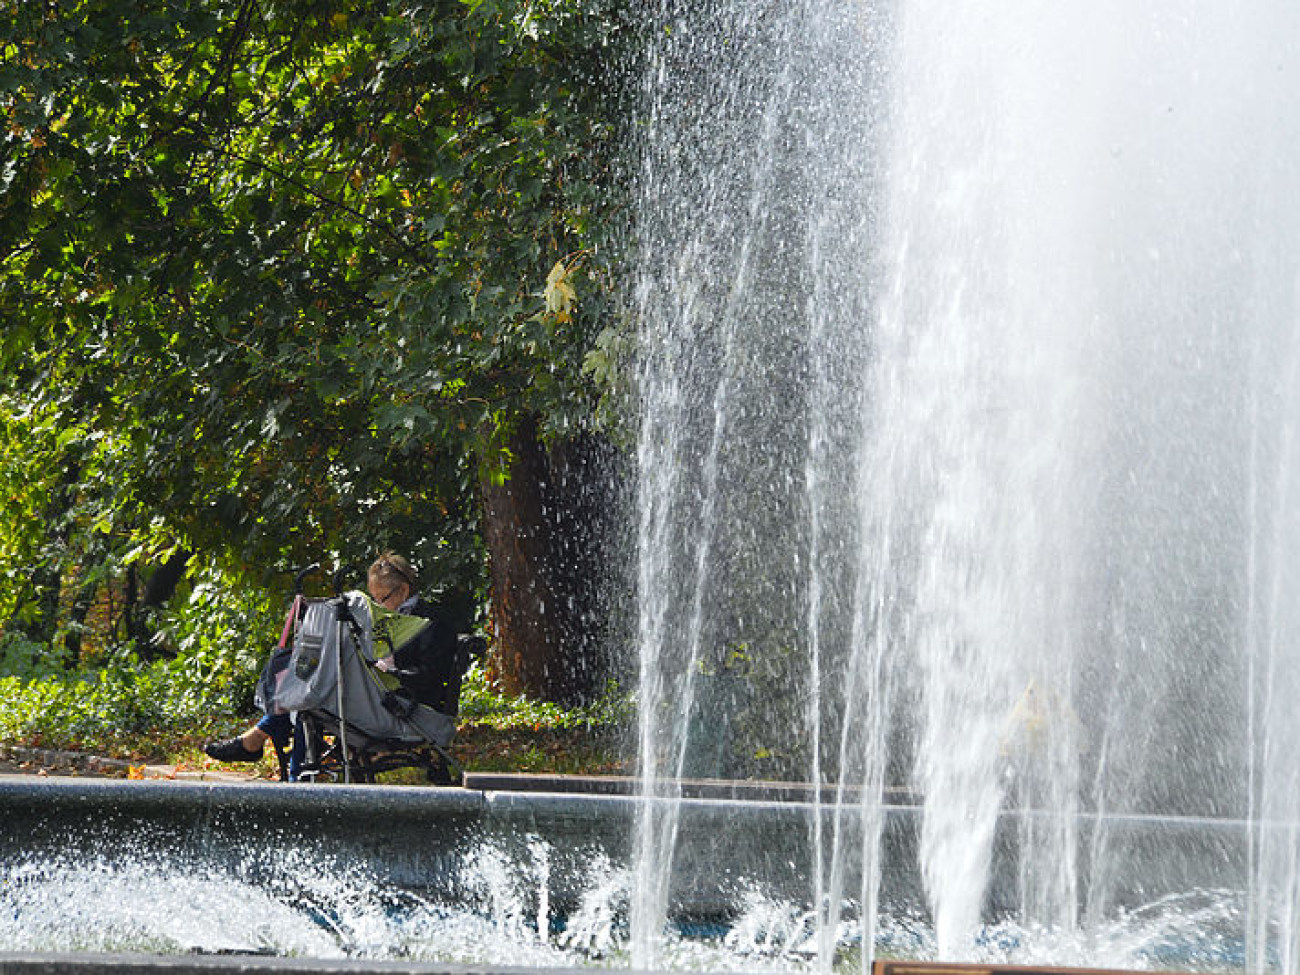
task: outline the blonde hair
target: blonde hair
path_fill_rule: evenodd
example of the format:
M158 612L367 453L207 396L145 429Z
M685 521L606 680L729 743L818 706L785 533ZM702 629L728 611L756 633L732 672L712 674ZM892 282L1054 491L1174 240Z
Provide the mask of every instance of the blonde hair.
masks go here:
M373 584L377 584L382 588L395 588L403 584L407 586L410 593L414 593L417 587L417 573L408 560L402 556L391 552L381 555L370 567L368 573L368 581Z

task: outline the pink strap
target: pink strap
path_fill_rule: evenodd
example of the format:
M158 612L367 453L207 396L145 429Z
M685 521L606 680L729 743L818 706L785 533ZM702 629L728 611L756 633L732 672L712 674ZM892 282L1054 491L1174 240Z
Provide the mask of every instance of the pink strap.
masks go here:
M302 597L300 595L295 597L290 609L286 617L280 640L277 646L282 649L287 645L288 639L293 626Z

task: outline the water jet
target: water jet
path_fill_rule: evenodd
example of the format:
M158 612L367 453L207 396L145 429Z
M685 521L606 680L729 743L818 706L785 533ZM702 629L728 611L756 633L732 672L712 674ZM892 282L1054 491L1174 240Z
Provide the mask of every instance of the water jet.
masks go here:
M921 795L917 846L931 958L1127 966L1086 942L1123 941L1121 919L1182 870L1198 877L1184 905L1210 929L1235 928L1234 947L1212 964L1255 971L1296 969L1297 772L1290 701L1300 689L1300 622L1285 596L1297 580L1296 433L1300 247L1295 152L1300 121L1289 107L1300 21L1286 4L1263 2L1231 14L1210 4L1020 3L998 6L808 0L759 5L723 0L702 5L658 4L639 217L641 350L640 519L641 764L645 794L671 796L677 777L770 773L870 794L898 785ZM824 969L832 967L843 903L860 909L867 943L890 938L880 812L829 801L810 815L800 862ZM680 826L671 805L648 808L638 821L635 959L653 965ZM989 933L1011 920L1021 931L1005 945ZM1191 905L1212 892L1232 892L1206 913ZM1188 823L1207 831L1185 845Z

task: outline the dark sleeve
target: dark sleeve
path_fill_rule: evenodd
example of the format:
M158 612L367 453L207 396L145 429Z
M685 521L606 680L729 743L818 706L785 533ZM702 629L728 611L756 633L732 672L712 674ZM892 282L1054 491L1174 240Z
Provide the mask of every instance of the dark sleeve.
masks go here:
M458 639L455 629L435 607L421 599L415 604L410 613L430 620L431 625L423 630L418 637L395 652L394 659L399 668L414 673L402 678L402 682L417 700L444 711L454 709L454 703L447 700L449 688L454 684L458 687L457 659Z
M394 653L394 659L399 668L415 670L439 665L443 657L454 657L457 644L457 635L454 629L434 606L421 598L410 611L410 615L418 616L429 620L431 625L423 630L416 639L410 641Z

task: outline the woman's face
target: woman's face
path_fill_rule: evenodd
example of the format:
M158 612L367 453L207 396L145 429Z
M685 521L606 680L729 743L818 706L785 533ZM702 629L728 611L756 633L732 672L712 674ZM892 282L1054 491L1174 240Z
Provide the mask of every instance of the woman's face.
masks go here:
M409 587L404 583L398 583L395 587L377 578L370 578L368 582L368 588L371 598L380 605L389 610L396 611L406 599L409 593Z

